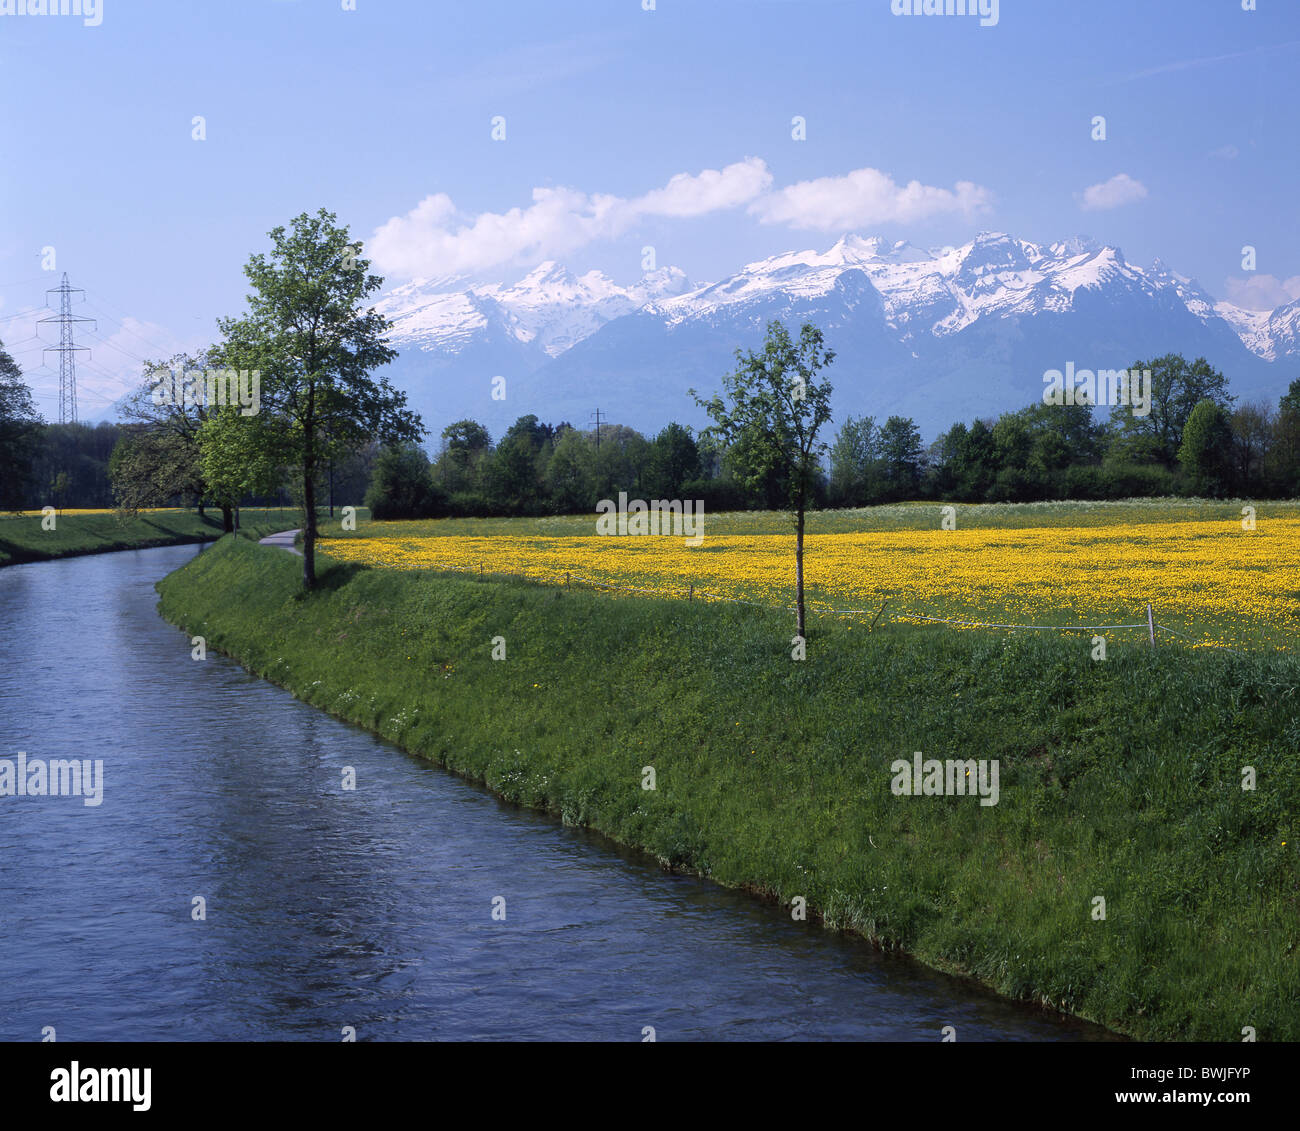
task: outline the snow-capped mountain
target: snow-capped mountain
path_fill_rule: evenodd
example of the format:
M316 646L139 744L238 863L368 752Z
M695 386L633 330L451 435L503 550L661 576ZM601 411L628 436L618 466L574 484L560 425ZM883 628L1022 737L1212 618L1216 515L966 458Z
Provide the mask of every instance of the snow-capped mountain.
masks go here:
M1220 317L1231 325L1251 352L1267 360L1294 359L1300 354L1300 298L1269 312L1246 310L1224 303L1215 304L1214 310Z
M455 355L469 347L475 338L501 331L523 346L535 348L548 357L556 357L606 324L659 298L689 291L690 285L682 271L672 267L652 271L631 287L620 287L600 271L591 271L578 278L554 261L543 262L511 287L489 284L451 290L462 279L417 280L388 292L374 307L397 324L396 342Z
M471 415L497 433L523 413L583 424L596 406L611 419L651 431L671 420L702 422L688 388L711 394L734 364L735 349L757 345L768 320L814 321L838 354L830 371L837 419L847 414L910 415L929 435L959 419L993 415L1040 399L1043 371L1073 361L1078 368L1120 368L1170 352L1206 357L1229 376L1235 393L1276 397L1286 386L1300 357L1300 300L1266 314L1215 302L1197 283L1157 262L1145 269L1127 262L1119 249L1076 238L1041 246L1000 233L982 233L962 248L931 249L847 234L826 251L795 251L756 261L717 283L692 288L678 269L664 268L625 288L596 271L577 278L554 263L544 263L512 286L482 285L456 290L457 280L420 281L387 293L377 307L395 321L394 342L403 352L392 373L434 434L449 421ZM506 400L492 401L491 377L506 376Z

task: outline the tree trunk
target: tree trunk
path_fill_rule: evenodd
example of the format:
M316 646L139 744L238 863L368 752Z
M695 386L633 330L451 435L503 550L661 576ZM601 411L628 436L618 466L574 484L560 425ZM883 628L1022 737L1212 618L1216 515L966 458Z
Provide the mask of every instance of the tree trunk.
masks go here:
M303 483L304 489L303 566L304 588L310 591L316 587L315 548L317 530L315 478L316 467L315 456L315 381L309 383L306 411L304 419Z
M805 622L803 556L805 517L803 506L801 502L797 511L796 534L796 595L797 617L797 635L801 638L805 638Z
M315 546L317 530L316 511L316 495L313 475L309 470L304 479L303 575L305 589L314 589L316 584L315 561Z
M224 534L234 532L233 513L231 506L227 504L222 504L221 506L223 529Z

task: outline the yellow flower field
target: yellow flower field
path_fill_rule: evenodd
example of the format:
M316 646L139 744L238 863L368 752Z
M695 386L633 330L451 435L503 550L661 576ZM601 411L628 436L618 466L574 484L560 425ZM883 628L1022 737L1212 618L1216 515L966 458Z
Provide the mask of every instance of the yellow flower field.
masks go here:
M1223 520L1010 529L906 530L810 535L806 538L805 569L809 610L869 621L887 599L887 614L924 625L920 617L1017 624L1092 627L1141 624L1142 628L1117 630L1121 638L1144 638L1147 601L1152 602L1157 622L1204 645L1291 647L1300 629L1300 518L1274 518L1251 533ZM373 523L363 536L322 542L322 549L336 559L395 569L434 569L517 574L548 583L595 584L682 598L743 600L785 608L793 604L793 535L784 534L708 535L697 548L670 537L524 536L519 535L411 537L404 523Z

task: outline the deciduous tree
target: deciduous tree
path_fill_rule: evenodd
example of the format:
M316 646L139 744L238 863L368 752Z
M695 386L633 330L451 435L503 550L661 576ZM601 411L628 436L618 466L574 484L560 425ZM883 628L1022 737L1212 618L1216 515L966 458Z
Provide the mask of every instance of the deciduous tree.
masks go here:
M777 473L785 485L786 502L792 513L796 536L795 567L797 635L806 639L803 560L806 507L820 473L820 460L827 446L817 440L819 430L830 418L831 383L817 378L820 371L834 360L834 352L825 347L821 330L805 322L796 341L780 321L771 321L761 350L737 351L738 368L723 379L724 395L705 400L690 392L714 422L707 431L721 435L736 456L739 473L746 484L755 488Z
M41 436L42 423L34 408L30 390L23 380L21 369L0 342L0 509L16 509L24 505L32 483L34 462Z
M373 439L388 443L417 442L423 432L417 416L406 408L406 396L371 373L397 356L387 342L388 322L381 314L362 305L382 284L334 214L322 209L315 215L299 214L287 231L282 225L270 232L271 252L253 254L244 270L253 287L245 316L220 323L225 339L220 351L224 365L257 372L260 378L260 411L266 418L256 433L271 447L267 454L276 462L292 465L303 505L303 576L306 589L315 587L316 507L317 477L328 460Z

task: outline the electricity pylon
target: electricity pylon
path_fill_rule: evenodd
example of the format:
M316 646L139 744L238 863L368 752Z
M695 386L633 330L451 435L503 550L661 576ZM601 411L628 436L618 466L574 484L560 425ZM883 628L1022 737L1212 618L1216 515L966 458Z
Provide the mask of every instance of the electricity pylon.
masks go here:
M59 423L75 423L77 419L77 408L75 362L75 352L89 352L88 347L76 347L73 338L73 324L77 322L94 322L94 319L72 315L71 298L72 293L84 293L83 289L70 287L67 273L63 272L61 287L48 289L46 294L57 293L61 296L59 316L44 318L39 322L56 322L60 324L60 345L45 348L43 352L58 351L60 355Z

